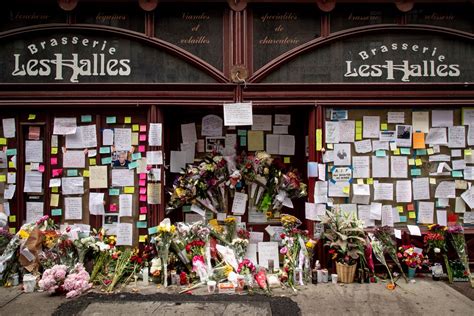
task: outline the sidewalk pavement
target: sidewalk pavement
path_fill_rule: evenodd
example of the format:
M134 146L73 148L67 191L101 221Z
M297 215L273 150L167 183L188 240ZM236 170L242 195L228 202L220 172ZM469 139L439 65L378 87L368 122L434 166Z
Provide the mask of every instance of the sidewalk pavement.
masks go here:
M273 296L282 296L289 297L297 303L303 315L413 315L444 315L448 314L465 315L472 315L474 310L474 302L465 296L453 289L443 282L435 282L428 279L418 278L415 284L407 284L403 281L399 281L400 286L392 291L386 289L384 283L370 284L327 284L309 285L301 287L297 294L293 294L290 289L273 289ZM220 304L215 302L203 301L184 302L173 304L144 299L139 301L127 301L126 294L121 301L108 302L107 297L100 301L91 303L79 314L86 315L149 315L152 311L164 312L175 315L229 315L234 313L249 315L270 315L271 311L265 303L251 302L232 302L232 295ZM63 297L50 296L46 293L37 292L33 293L21 293L20 288L0 288L0 315L51 315L61 303L71 302ZM157 293L177 293L177 287L159 288L153 284L145 287L138 286L138 293L145 295ZM207 294L205 287L194 291L192 295L200 295ZM133 286L128 286L123 292L132 292ZM185 296L190 294L180 294Z

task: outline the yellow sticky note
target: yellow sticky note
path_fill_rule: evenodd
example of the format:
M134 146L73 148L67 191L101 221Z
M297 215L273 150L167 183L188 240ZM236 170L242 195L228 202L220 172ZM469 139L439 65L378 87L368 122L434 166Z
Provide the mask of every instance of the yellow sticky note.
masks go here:
M89 165L91 166L95 166L96 164L96 158L89 158Z
M133 187L124 187L124 193L129 194L133 194L135 190L135 188Z
M411 165L415 165L415 159L409 159L408 164Z
M362 185L364 184L364 180L362 179L357 179L357 184Z
M290 157L284 157L284 162L285 164L289 164L291 160Z
M141 243L145 243L147 238L147 235L139 235L139 242Z
M58 152L58 148L56 147L52 147L51 150L51 154L57 154Z
M36 114L29 114L28 119L29 120L35 120L36 118Z
M83 171L83 177L90 177L90 173L89 169L87 169Z
M31 171L31 165L27 164L29 165L25 165L25 172Z
M434 154L434 150L432 148L428 148L427 150L427 154L429 155L433 155Z
M8 163L8 167L11 168L16 168L15 165L16 164L12 161L9 161Z
M367 184L373 184L374 180L373 182L373 178L367 178Z
M145 221L146 219L146 214L140 214L139 217L139 221Z
M344 188L343 186L343 193L345 194L349 194L350 190L350 187L349 186L345 186Z
M421 166L422 164L422 160L420 159L416 159L415 162L416 166Z
M333 149L334 147L332 143L327 143L329 144L326 144L327 149Z
M381 125L380 129L383 131L387 130L388 128L387 123L381 123Z
M132 124L132 131L134 132L138 132L139 130L139 125L138 124L134 124L133 126Z
M0 138L0 145L6 145L7 143L7 139L5 138Z
M355 123L355 127L358 128L362 128L362 121L356 121Z
M409 212L409 214L408 214L410 219L415 219L416 217L416 213L414 212Z
M0 174L0 182L6 182L6 175L4 174Z
M12 234L16 234L16 228L14 227L10 227L9 230L10 233Z
M429 180L430 184L434 184L435 186L436 182L436 179L434 178L429 178Z
M139 143L139 133L134 132L132 133L131 134L131 144L134 145L138 145Z
M131 117L125 117L124 120L125 125L126 124L130 124L131 122Z
M59 194L51 194L50 202L50 206L52 206L57 207L59 204Z
M16 215L10 215L9 218L9 222L13 223L16 222Z
M355 138L355 140L362 140L362 133L356 133Z
M52 187L51 190L51 192L56 193L58 192L58 187Z
M465 149L464 151L464 155L467 156L473 155L472 154L472 150L470 149Z
M316 151L321 151L322 149L322 129L316 129Z
M403 206L397 206L397 210L399 213L403 213L404 211L404 210Z
M398 148L396 148L393 152L394 155L400 155L400 149Z

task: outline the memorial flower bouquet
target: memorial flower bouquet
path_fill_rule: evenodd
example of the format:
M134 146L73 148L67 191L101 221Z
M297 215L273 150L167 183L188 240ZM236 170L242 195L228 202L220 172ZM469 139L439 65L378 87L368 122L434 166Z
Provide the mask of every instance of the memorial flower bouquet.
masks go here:
M253 287L253 274L255 273L256 269L254 264L248 259L243 259L239 264L236 272L243 276L248 287L251 288Z
M303 274L305 269L309 270L310 268L309 256L305 240L309 239L306 231L299 230L297 227L301 225L301 221L292 215L283 214L280 220L284 229L284 233L280 236L282 240L283 246L280 250L280 252L284 257L283 264L283 268L288 277L287 281L289 286L296 292L295 283L295 279L298 278L299 285L304 285L303 280ZM299 273L296 275L297 268Z
M403 246L399 247L399 251L397 255L400 260L407 265L407 267L411 268L418 269L422 267L422 265L427 263L427 261L425 257L422 252L417 252L415 251L415 247L412 245L401 245Z
M166 288L168 285L168 273L167 269L169 253L169 249L173 238L176 232L176 228L173 224L172 226L169 218L165 218L158 226L158 232L156 236L152 240L155 245L157 252L161 259L163 276L163 284Z
M272 206L273 210L278 211L282 208L285 199L292 199L299 198L303 197L307 195L307 187L305 183L303 183L296 169L292 169L286 173L282 173L280 178L277 183L276 191L277 193L273 200L273 204Z
M427 249L428 254L431 250L434 252L434 256L438 255L442 255L444 260L449 281L451 284L453 281L453 277L452 270L449 263L447 255L447 251L446 236L447 226L441 226L437 224L433 224L428 226L428 233L424 237L424 243Z
M9 232L8 229L2 228L0 228L0 255L2 255L7 246L14 235Z
M85 269L83 265L79 263L75 267L72 271L70 271L63 283L63 288L66 292L66 298L71 298L79 296L83 293L88 290L92 287L92 283L89 282L90 278L89 273Z
M235 236L236 228L236 218L231 216L228 216L224 221L224 222L226 229L226 240L230 243L231 243Z
M464 267L464 276L470 277L469 259L468 255L467 250L463 227L460 225L456 225L448 228L448 233L450 237L452 245L456 252L461 262ZM471 285L474 286L473 280L471 280Z
M38 284L41 289L51 294L56 293L61 294L64 292L63 285L66 278L67 273L68 269L66 265L54 265L51 269L47 269L43 272L42 277Z
M397 266L406 282L409 282L403 270L397 254L396 242L393 238L393 228L386 226L376 228L374 234L378 241L379 240L385 253L387 253Z

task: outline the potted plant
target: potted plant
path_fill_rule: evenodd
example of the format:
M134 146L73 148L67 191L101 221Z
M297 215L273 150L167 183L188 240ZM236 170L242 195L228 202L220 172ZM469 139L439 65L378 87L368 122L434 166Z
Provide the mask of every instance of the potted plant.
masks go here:
M331 211L328 210L322 220L322 222L325 226L324 238L326 239L326 243L330 248L330 252L336 261L336 267L339 280L343 283L353 283L357 264L359 257L364 256L364 247L366 243L365 234L362 221L357 219L354 214L349 214L342 212L339 208L335 208Z

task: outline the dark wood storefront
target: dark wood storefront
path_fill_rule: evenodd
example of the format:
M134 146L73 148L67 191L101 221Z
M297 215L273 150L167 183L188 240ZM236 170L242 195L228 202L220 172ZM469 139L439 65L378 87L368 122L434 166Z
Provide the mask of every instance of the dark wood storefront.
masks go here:
M0 116L16 118L17 139L8 139L7 148L17 148L17 191L10 203L11 214L16 214L16 221L10 224L18 229L25 217L24 204L33 197L22 192L25 162L22 146L27 138L29 126L40 126L46 162L52 159L50 140L54 117L91 115L99 131L110 126L119 127L130 116L133 124L163 123L163 146L145 150L164 150L164 165L169 164L170 151L179 147L179 126L201 118L205 114L222 114L223 103L252 101L255 114L287 113L292 115L291 133L297 136L297 153L291 162L306 171L306 161L323 161L317 131L323 129L327 109L336 108L371 112L390 109L457 109L474 106L473 76L473 39L472 4L465 1L405 1L398 4L386 1L162 1L155 7L155 1L81 1L71 10L75 1L59 1L64 10L54 1L17 1L3 4L0 35ZM165 216L166 188L175 176L162 168L161 204L150 206L146 220L149 226L155 225ZM42 194L33 198L45 202L45 214L51 215L50 192L47 188ZM97 227L103 222L100 216L92 215L85 221ZM48 184L53 166L45 163L44 184ZM315 179L310 177L308 200L312 202ZM308 157L304 155L306 134L308 138ZM314 222L307 220L306 227L312 231ZM253 229L263 231L265 225L255 225ZM297 215L304 219L304 205ZM146 229L138 228L138 235L146 234ZM116 124L106 120L116 116ZM97 162L102 158L98 151Z

